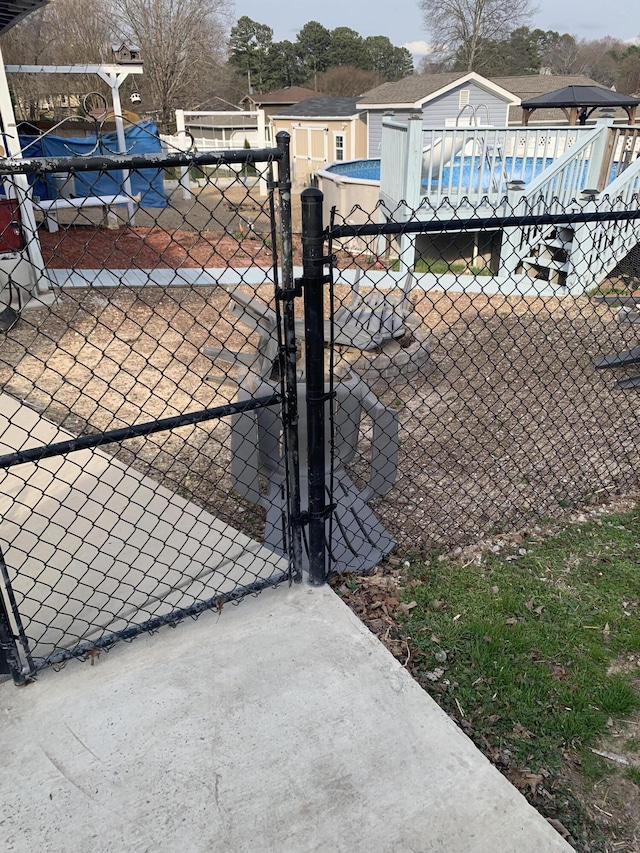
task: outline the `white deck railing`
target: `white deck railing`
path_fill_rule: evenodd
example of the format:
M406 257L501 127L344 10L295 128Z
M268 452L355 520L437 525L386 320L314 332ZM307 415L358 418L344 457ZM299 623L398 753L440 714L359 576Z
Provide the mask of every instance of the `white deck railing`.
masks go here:
M384 119L383 124L383 133L380 180L380 198L392 211L396 209L400 201L406 198L406 170L408 139L408 125Z
M600 161L596 164L592 157L590 169L589 162L597 147L601 151L606 141L608 127L589 127L556 159L533 180L523 186L522 195L518 198L510 195L506 212L524 215L563 214L571 207L581 205L581 192L585 187L589 174L600 171ZM534 225L505 229L502 240L500 270L505 274L513 273L523 259L530 256L552 230L552 226Z
M579 139L537 177L525 186L524 195L527 200L530 213L543 212L563 212L574 201L580 198L581 191L587 186L590 159L595 153L595 143L603 138L607 132L607 127L586 128ZM600 165L592 162L593 172L600 170Z
M452 128L422 129L420 150L408 145L408 124L386 119L383 124L381 175L381 197L391 206L414 195L416 188L407 184L408 173L421 175L419 193L437 207L446 199L456 204L464 197L473 205L485 200L491 203L499 203L505 195L508 181L522 180L528 185L568 152L584 148L585 140L591 140L595 129L591 127L528 128L524 127L500 128ZM419 170L407 162L408 148L412 147L412 156L420 158Z
M583 289L585 282L592 279L594 270L598 271L597 285L619 263L632 248L640 242L640 220L613 221L583 223L575 227L566 285L570 291ZM637 210L640 203L640 159L636 159L610 184L591 202L585 208L599 212Z
M506 193L507 184L514 180L523 180L527 185L548 168L562 155L580 145L584 137L592 133L593 128L569 127L541 129L515 127L511 128L464 128L423 130L422 194L436 205L446 198L456 201L465 196L474 205L485 199L492 203L498 203Z

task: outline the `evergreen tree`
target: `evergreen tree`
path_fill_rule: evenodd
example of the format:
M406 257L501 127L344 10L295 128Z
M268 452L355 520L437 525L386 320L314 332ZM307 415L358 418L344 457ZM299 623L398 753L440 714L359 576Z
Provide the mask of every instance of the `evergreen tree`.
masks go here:
M308 72L309 78L313 80L314 87L317 91L317 74L329 68L329 50L331 46L331 32L315 20L304 25L298 33L296 43L301 64Z
M273 44L273 30L266 25L254 21L247 16L242 16L231 30L229 42L229 61L239 72L246 75L249 92L254 86L259 91L263 91L268 86L269 70L269 54Z

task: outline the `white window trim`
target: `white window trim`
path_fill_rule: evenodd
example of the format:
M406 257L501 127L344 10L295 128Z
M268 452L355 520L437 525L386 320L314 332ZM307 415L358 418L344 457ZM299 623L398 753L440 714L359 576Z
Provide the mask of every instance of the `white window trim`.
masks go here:
M336 162L339 162L337 155L338 153L338 147L337 142L338 138L342 138L341 152L342 150L342 161L347 160L347 136L346 131L343 130L339 131L333 131L333 152Z

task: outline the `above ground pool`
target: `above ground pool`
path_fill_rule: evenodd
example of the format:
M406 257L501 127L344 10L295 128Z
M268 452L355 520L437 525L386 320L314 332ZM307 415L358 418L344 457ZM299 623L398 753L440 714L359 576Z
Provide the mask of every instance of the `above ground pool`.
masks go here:
M526 184L539 175L554 162L554 158L532 157L506 157L502 160L496 160L491 164L484 160L481 155L457 156L448 163L433 169L431 176L423 174L422 183L422 192L445 190L490 190L505 185L507 181L520 180ZM372 158L335 163L325 168L326 172L357 180L380 181L380 158ZM580 163L581 174L579 184L584 187L588 168L588 159ZM618 163L613 163L610 180L614 179L617 173Z
M374 159L364 159L349 161L338 162L326 167L325 171L330 173L362 180L369 180L380 181L380 158Z

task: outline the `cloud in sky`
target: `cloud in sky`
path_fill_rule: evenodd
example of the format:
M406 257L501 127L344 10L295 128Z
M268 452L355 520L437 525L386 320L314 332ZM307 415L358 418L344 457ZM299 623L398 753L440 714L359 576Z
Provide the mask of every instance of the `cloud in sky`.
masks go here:
M409 42L405 43L401 46L409 50L409 52L415 56L423 56L432 52L432 47L430 43L423 40Z

